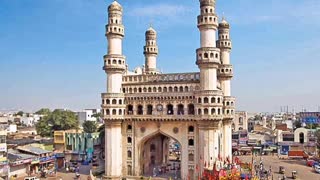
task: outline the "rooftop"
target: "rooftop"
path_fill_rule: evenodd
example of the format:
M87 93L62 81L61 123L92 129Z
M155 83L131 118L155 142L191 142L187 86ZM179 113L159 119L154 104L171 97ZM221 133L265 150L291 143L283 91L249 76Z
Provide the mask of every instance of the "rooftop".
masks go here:
M52 152L53 151L48 151L37 147L29 146L23 146L16 148L21 151L27 152L33 154L39 155Z

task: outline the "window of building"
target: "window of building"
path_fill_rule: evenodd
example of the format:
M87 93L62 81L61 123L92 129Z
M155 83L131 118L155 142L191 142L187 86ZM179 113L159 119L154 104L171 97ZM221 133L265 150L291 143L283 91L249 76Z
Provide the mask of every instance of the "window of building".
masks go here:
M113 109L112 111L112 115L116 115L116 109Z
M184 115L184 105L183 104L179 104L178 107L178 115Z
M190 153L188 156L188 160L192 162L194 161L194 154Z
M138 105L137 112L138 115L143 115L143 106L142 105Z
M132 153L129 149L127 152L127 156L129 160L130 159L132 158Z
M172 104L168 104L167 107L167 114L169 115L173 115L174 114L173 105Z
M152 115L153 110L153 106L152 105L148 105L147 108L147 115Z
M128 115L134 114L133 113L133 105L129 105L127 106L128 110L127 109Z
M204 99L204 103L209 103L209 100L206 96Z
M194 113L194 105L193 104L189 104L188 107L188 114L190 115L194 115L195 111Z
M116 99L113 99L112 102L112 104L116 104L117 103Z
M127 128L128 131L131 131L132 129L132 125L128 125Z
M193 139L189 139L188 142L189 147L190 146L194 146L194 140Z
M131 137L127 137L127 143L130 144L132 143L132 138Z
M189 126L188 128L188 132L191 133L195 132L194 131L194 126Z

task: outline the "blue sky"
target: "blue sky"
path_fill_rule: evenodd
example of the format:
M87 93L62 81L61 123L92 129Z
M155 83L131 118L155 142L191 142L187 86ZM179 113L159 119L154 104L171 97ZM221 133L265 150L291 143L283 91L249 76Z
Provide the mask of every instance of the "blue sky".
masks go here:
M104 36L104 27L107 21L107 7L113 0L0 0L0 110L15 109L23 109L29 111L36 110L42 107L57 108L68 108L76 110L87 108L98 108L100 102L100 93L105 91L106 74L102 71L103 57L107 50L107 42ZM317 110L320 103L320 84L318 79L320 75L320 46L319 42L320 32L320 22L318 18L320 14L320 0L270 0L266 1L248 0L217 0L217 12L220 17L223 13L232 26L231 35L233 43L232 58L235 73L232 90L233 95L237 97L237 110L260 111L279 111L281 106L286 105L299 111L304 107L310 110ZM133 1L118 0L124 6L124 20L126 35L123 45L128 64L131 69L144 63L143 48L145 31L151 22L158 33L158 42L159 48L158 67L165 73L173 72L198 71L195 61L195 51L199 46L199 34L196 24L196 17L199 13L199 0L139 0Z

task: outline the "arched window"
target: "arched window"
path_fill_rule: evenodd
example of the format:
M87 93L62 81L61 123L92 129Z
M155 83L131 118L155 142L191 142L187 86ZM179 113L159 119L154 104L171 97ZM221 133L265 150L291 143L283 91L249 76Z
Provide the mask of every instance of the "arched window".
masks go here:
M178 114L179 115L184 115L184 105L183 104L179 104L178 107L178 112L177 110Z
M299 141L302 145L304 142L304 133L302 131L299 135Z
M208 58L208 53L204 53L204 58Z
M171 87L169 87L169 92L172 92L173 90L173 88Z
M204 103L209 103L209 100L206 96L204 99Z
M212 53L210 53L210 58L213 58L214 56L214 54Z
M194 154L190 153L188 156L188 160L192 162L194 161Z
M178 87L175 86L174 88L174 92L178 92Z
M194 126L189 126L188 128L188 132L191 133L195 132L194 131Z
M112 111L112 115L116 115L116 109L113 109Z
M179 88L179 92L183 92L183 86L180 86Z
M194 115L195 111L194 113L194 105L193 104L189 104L188 107L188 114L190 115Z
M150 147L150 152L155 152L156 148L155 144L151 144Z
M156 93L157 92L157 88L155 87L153 87L153 92Z
M119 112L119 115L122 115L122 110L120 108L118 112Z
M142 105L138 105L137 112L138 115L143 115L143 106Z
M137 93L137 88L134 88L134 93Z
M110 110L108 109L106 109L106 115L110 115Z
M127 106L128 110L127 111L128 115L134 114L133 113L133 105L129 105Z
M110 100L108 98L106 101L106 104L110 104Z
M102 100L102 104L105 104L105 100L103 98Z
M143 92L147 92L147 88L145 88L147 87L143 88Z
M193 139L189 139L188 142L189 147L190 146L194 146L194 140Z
M142 88L139 88L139 92L141 93L142 92Z
M165 88L164 86L163 91L163 92L167 92L168 91L166 86Z
M129 160L130 159L132 158L132 153L129 149L127 152L127 156Z
M206 107L204 110L204 115L208 115L208 109Z
M189 90L188 86L185 86L185 92L188 92Z
M211 111L211 115L215 115L216 113L216 112L215 108L212 108Z
M162 92L162 88L160 87L158 87L158 92Z
M215 97L212 97L211 99L211 103L216 103L216 101Z
M132 129L132 125L128 125L127 128L128 131L131 131Z
M119 103L120 104L122 104L122 100L120 98Z
M116 104L117 102L116 98L115 100L114 98L112 101L112 104Z
M150 86L148 89L148 92L152 92L152 88Z
M239 117L239 124L243 124L243 117Z
M202 110L200 109L198 109L198 115L201 115L202 114Z
M220 103L220 98L217 98L217 103Z
M149 104L148 106L147 104L147 115L152 115L153 110L153 106Z
M222 114L221 113L221 111L219 107L218 109L218 115Z
M172 104L168 104L167 107L167 114L169 115L173 115L174 114L173 105Z
M132 143L132 138L131 137L127 137L127 143L130 144Z
M202 101L200 97L198 99L198 103L202 103Z

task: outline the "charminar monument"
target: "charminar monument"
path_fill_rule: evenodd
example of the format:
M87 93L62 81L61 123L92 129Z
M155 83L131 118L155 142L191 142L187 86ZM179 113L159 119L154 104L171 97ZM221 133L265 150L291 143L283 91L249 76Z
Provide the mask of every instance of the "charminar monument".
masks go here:
M133 72L128 69L125 56L122 52L122 41L125 35L125 27L122 20L124 11L121 5L115 0L108 8L108 22L106 26L106 35L108 42L108 48L107 53L104 57L104 63L103 70L107 73L106 86L106 93L102 94L102 106L105 125L105 172L104 179L120 179L124 178L131 179L142 176L175 177L179 179L194 179L205 169L212 169L215 162L220 158L232 158L231 127L235 112L235 98L231 96L231 80L233 76L233 68L230 62L231 41L228 22L224 19L220 22L215 10L215 0L200 0L200 14L197 18L197 26L200 32L200 46L195 52L195 64L199 67L199 72L192 72L164 74L157 69L157 59L158 51L156 30L151 27L145 32L145 44L143 51L145 58L145 65L141 68L136 68Z

